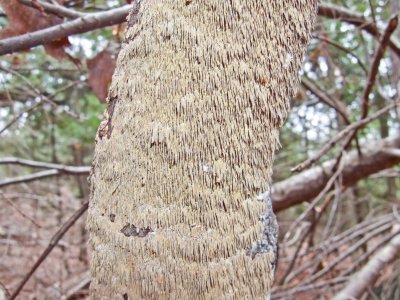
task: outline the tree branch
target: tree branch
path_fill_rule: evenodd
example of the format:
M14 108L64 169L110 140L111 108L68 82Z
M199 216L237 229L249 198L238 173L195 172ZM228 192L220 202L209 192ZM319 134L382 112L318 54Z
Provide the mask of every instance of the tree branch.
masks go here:
M304 87L306 89L314 95L321 101L338 112L342 117L348 126L349 123L350 125L350 120L349 120L345 105L338 100L332 98L326 93L317 88L310 80L304 77L303 77L301 81L301 83Z
M379 66L384 54L388 43L392 34L397 27L398 23L398 17L396 16L390 19L390 21L381 39L373 59L372 64L370 70L368 74L367 84L364 90L362 98L363 103L362 104L362 115L361 119L367 118L369 107L369 97L373 87L375 83L378 72Z
M65 6L53 4L50 3L37 0L19 0L19 2L25 5L29 6L33 8L38 8L38 5L43 8L46 12L56 15L60 17L64 17L72 19L77 19L75 18L83 17L87 15L87 13L84 13L67 8Z
M54 169L43 171L31 174L25 175L9 178L3 179L5 180L0 181L0 187L4 187L10 185L21 183L25 183L49 177L51 177L63 175L84 175L89 173L90 169L90 167L68 167L68 169L64 170ZM76 169L71 169L74 168Z
M12 294L9 299L14 300L18 295L26 283L55 247L61 239L65 234L83 214L88 208L88 201L82 205L82 207L74 213L62 227L58 229L58 231L54 234L49 243L49 244L30 270L21 281L14 292Z
M90 171L90 167L84 166L68 166L60 164L49 163L30 160L18 158L16 157L6 157L4 158L0 158L0 165L5 164L14 164L22 166L32 167L36 168L53 169L61 171L64 173L71 174L82 174L87 173Z
M97 29L121 23L125 20L131 8L135 9L136 5L135 3L131 5L126 5L122 7L106 11L106 12L91 13L84 16L68 22L41 30L26 34L1 40L0 41L0 55L2 55L28 49L40 45L64 38L74 34L82 33Z
M399 104L397 101L378 111L367 118L361 120L353 123L345 128L341 131L327 143L314 155L305 161L299 164L290 170L293 172L301 171L310 166L317 161L333 147L342 139L349 134L354 132L354 131L359 129L388 112L391 109L398 106Z
M332 19L338 19L344 22L354 25L367 32L373 36L377 39L384 35L377 27L371 19L365 18L362 14L354 12L336 5L324 3L320 3L319 8L318 14L320 16ZM389 41L388 44L391 49L396 55L400 57L400 41L392 36Z
M332 168L336 162L335 158L321 165L305 171L280 182L274 184L272 188L272 195L274 211L278 212L299 204L303 202L309 201L316 197L326 184L333 174ZM351 151L344 159L344 166L342 176L343 186L350 186L358 181L382 170L392 167L400 162L400 157L396 155L392 155L390 149L400 149L400 136L398 136L374 142L369 142L367 147L363 151L363 156L359 158L358 151Z
M332 40L321 35L315 35L314 38L331 45L346 53L350 55L357 60L357 62L366 74L368 73L368 71L365 66L357 55L350 50L333 40Z
M381 271L397 258L400 254L400 233L393 238L387 246L373 256L371 260L354 276L352 278L345 288L336 295L333 299L336 300L359 299L366 290L374 285L376 281L379 278Z

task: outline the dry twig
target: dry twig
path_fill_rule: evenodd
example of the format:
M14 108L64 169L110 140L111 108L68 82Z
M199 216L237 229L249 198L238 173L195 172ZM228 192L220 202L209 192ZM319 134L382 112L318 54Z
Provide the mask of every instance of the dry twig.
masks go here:
M327 143L314 155L305 161L299 164L290 170L293 172L297 172L301 171L306 168L307 168L317 161L333 147L342 139L349 134L363 127L369 123L390 111L392 109L398 106L400 104L397 102L395 102L380 110L368 117L357 122L355 122L345 128L341 131Z
M18 295L26 283L51 252L53 250L60 240L65 234L83 214L88 208L88 201L82 205L82 207L78 210L68 219L66 223L63 224L53 236L49 244L38 259L30 270L24 277L19 284L15 290L11 295L9 300L14 300Z
M337 294L333 299L336 300L359 299L362 295L368 288L373 286L378 278L382 270L386 267L400 255L400 234L393 237L389 244L380 251L374 255L372 259L354 276L352 278L344 289Z
M0 55L2 55L28 49L40 45L44 44L64 38L74 34L82 33L109 26L121 23L125 20L130 9L135 7L136 3L103 12L91 13L84 16L62 24L50 27L37 31L1 40L0 41Z

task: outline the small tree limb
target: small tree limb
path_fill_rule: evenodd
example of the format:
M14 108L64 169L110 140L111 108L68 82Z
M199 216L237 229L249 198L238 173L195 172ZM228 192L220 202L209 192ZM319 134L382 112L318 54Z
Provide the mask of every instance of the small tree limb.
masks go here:
M336 163L336 159L325 162L321 165L295 175L273 185L271 195L273 202L274 211L278 212L307 201L311 200L318 195L332 175L332 166ZM400 147L400 136L397 136L379 141L371 141L363 149L363 155L361 158L356 151L352 151L344 157L343 182L343 186L351 186L356 182L371 175L400 163L400 157L396 155L392 155L392 149L397 151Z
M373 256L371 260L357 273L352 277L346 287L339 292L333 299L336 300L360 299L362 295L368 288L373 286L379 277L382 270L386 267L392 262L400 256L400 233L391 240L387 246L386 246Z
M36 168L53 169L61 171L65 173L74 174L78 173L79 174L84 174L89 172L90 168L91 167L83 166L70 166L59 164L43 162L24 159L19 158L15 157L3 157L5 158L0 158L0 165L5 164L13 164L23 166Z
M10 296L9 300L14 300L18 295L26 283L51 252L65 234L83 214L88 208L88 201L82 205L82 207L73 214L52 237L47 248L46 248L30 270L21 281L15 290Z
M333 4L321 3L320 2L318 14L320 16L332 19L337 19L344 22L351 24L358 27L362 30L367 32L373 36L377 39L384 35L379 28L375 24L372 19L368 19L361 14ZM389 41L388 45L395 54L400 57L400 41L392 36Z
M25 5L29 6L33 8L37 8L37 5L39 5L47 12L56 15L60 17L64 17L72 19L74 19L85 16L88 14L71 9L61 5L52 4L50 3L37 0L19 0L19 2Z
M369 97L373 87L375 83L378 72L379 67L387 46L390 40L390 37L397 27L398 23L398 15L392 17L380 41L377 49L373 58L372 63L368 75L367 84L363 92L362 101L363 101L362 106L362 119L367 118L369 107Z
M76 167L76 169L75 170L69 169L68 171L64 171L55 169L47 170L31 174L25 175L9 178L3 179L5 180L0 181L0 187L4 187L10 185L21 183L25 183L49 177L51 177L63 175L81 175L88 174L90 170L90 167Z
M303 169L307 168L317 161L333 147L342 139L350 134L355 131L363 127L369 123L383 115L399 104L395 102L378 111L370 116L359 121L353 123L345 128L341 131L327 143L314 155L305 161L292 168L291 171L294 172L302 171Z
M77 19L41 30L6 39L0 40L0 55L2 55L28 49L40 45L64 38L74 34L82 33L97 29L121 23L125 20L130 9L135 8L136 4L135 3L131 5L127 5L114 9L103 12L91 13Z

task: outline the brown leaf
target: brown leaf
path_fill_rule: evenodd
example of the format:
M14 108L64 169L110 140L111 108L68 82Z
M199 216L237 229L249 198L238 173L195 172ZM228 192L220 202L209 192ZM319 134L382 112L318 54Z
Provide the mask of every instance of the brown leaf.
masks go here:
M9 22L6 28L0 31L0 39L11 37L39 30L62 23L62 19L56 16L50 14L46 14L42 9L35 9L22 4L17 0L0 0L0 5L3 9L4 13L7 15ZM44 45L46 53L60 60L66 58L70 59L76 63L73 58L65 52L64 47L69 46L68 38L64 38ZM36 4L39 8L40 4L36 3ZM62 4L62 1L58 2Z
M88 83L93 92L99 99L102 103L106 102L108 91L108 87L110 83L115 69L116 63L115 59L109 51L104 50L92 59L88 60L87 64L89 71L89 76Z

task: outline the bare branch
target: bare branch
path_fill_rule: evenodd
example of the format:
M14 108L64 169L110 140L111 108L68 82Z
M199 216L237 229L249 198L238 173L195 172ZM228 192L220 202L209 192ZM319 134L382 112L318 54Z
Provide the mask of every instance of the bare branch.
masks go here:
M360 248L370 240L374 237L387 231L394 225L391 224L386 224L388 225L376 229L358 241L353 245L344 251L342 252L334 259L324 268L318 272L313 275L305 281L305 285L313 282L325 275L332 270L335 266L344 261L349 256L353 254L356 250Z
M382 270L386 267L397 258L400 254L400 234L397 234L390 242L387 246L373 256L373 257L350 281L345 288L336 295L333 299L336 300L359 299L362 295L368 288L373 286L380 275Z
M43 291L37 292L37 299L61 299L70 300L80 298L82 291L88 289L91 280L90 271L88 270L76 275L73 275L68 279L62 282L58 282L47 288ZM55 287L61 286L62 283L63 290L61 291Z
M346 107L343 103L336 99L331 98L330 95L327 94L323 92L314 85L309 79L305 78L303 78L301 82L301 83L307 90L313 94L321 101L337 111L342 117L348 126L350 123L346 109Z
M67 8L61 5L52 4L50 3L37 0L19 0L19 2L25 5L35 8L39 5L44 9L44 11L51 13L60 17L64 17L72 19L75 19L81 17L88 15L87 14Z
M0 55L28 49L40 45L64 38L74 34L82 33L97 29L121 23L126 20L129 10L136 7L135 2L134 4L121 7L103 12L93 13L87 14L87 15L68 22L41 30L26 34L1 40L0 41Z
M41 101L32 105L28 108L21 112L16 116L2 128L0 130L0 135L9 128L20 119L23 115L32 111L40 105L43 103Z
M375 83L378 72L379 66L384 54L388 43L392 34L397 27L398 23L398 16L394 16L390 21L381 39L377 50L374 56L370 70L368 75L367 84L364 90L362 98L363 103L362 104L362 115L361 119L367 118L369 107L369 97L373 87ZM357 133L355 131L354 135Z
M319 202L332 187L341 174L342 174L344 165L344 156L340 155L338 168L337 169L332 175L329 179L324 187L319 193L318 195L307 208L291 225L285 236L285 240L287 240L291 233L299 224L316 206Z
M327 143L314 155L305 161L291 169L292 172L296 172L301 171L316 162L333 147L342 139L351 133L363 127L369 123L383 115L389 111L400 104L397 102L395 102L390 105L378 111L367 118L361 120L353 123L341 131L333 138Z
M343 273L343 276L346 276L354 272L359 265L367 260L372 255L383 246L385 245L396 236L400 234L400 230L395 231L395 232L390 234L382 240L377 244L375 245L354 262L350 268Z
M358 63L365 73L368 73L368 71L365 66L362 62L359 57L350 50L346 48L340 44L335 41L320 35L318 35L313 38L315 38L326 43L331 45L337 48L350 55L356 59Z
M21 183L25 183L49 177L51 177L63 175L84 175L89 173L90 169L90 167L68 167L65 171L56 169L48 170L35 173L27 175L17 176L18 177L7 178L1 181L0 182L0 187L4 187L10 185Z
M319 7L318 15L320 16L332 19L339 19L339 20L353 25L358 27L362 30L366 31L377 39L384 35L377 27L371 19L365 18L362 14L353 12L353 11L347 9L333 4L321 3ZM388 45L395 54L400 57L400 41L392 36L389 41Z
M60 240L65 234L83 214L88 208L88 201L82 205L82 207L78 210L68 219L66 223L63 224L53 236L49 243L49 244L30 270L21 281L15 290L12 294L9 299L14 300L18 295L26 283L51 252L53 250Z
M3 158L0 158L0 165L3 164L14 164L22 166L32 167L36 168L53 169L61 171L64 173L71 174L88 174L90 170L90 167L84 166L70 166L59 164L35 161L31 160L23 159L15 157L7 157Z
M315 290L333 286L336 285L342 284L348 280L348 278L346 277L337 277L339 278L335 278L325 281L323 281L313 284L301 286L297 286L290 289L285 289L285 291L281 292L274 292L272 293L273 297L273 299L292 299L295 294L301 293L310 290Z
M38 224L35 220L26 214L12 201L8 198L6 194L4 194L1 190L0 193L5 201L12 207L25 219L26 219L37 227L39 228L43 227L42 226Z
M336 162L336 158L321 165L305 171L280 182L274 184L272 190L272 195L274 210L278 212L303 202L309 201L318 195L332 175L332 167ZM390 149L400 149L400 136L398 136L378 141L369 142L367 146L363 150L363 156L359 157L357 151L353 151L344 157L343 182L343 186L350 186L358 181L382 170L392 167L400 162L400 157L391 154Z

